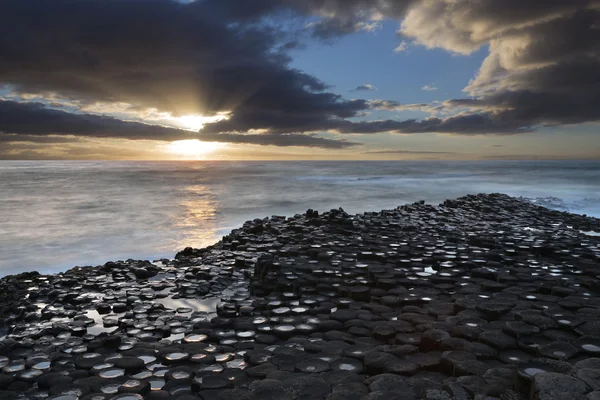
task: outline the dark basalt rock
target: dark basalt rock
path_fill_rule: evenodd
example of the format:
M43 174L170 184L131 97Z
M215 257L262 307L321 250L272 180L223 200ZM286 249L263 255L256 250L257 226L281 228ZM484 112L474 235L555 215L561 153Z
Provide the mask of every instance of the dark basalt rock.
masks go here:
M414 393L406 377L404 377L393 374L386 373L374 376L370 378L365 381L371 391L391 391L402 392L406 391Z
M600 220L556 212L501 194L464 196L436 207L420 203L351 216L339 209L319 213L313 210L288 218L276 216L247 222L214 245L204 249L184 249L174 260L110 262L96 268L76 268L59 275L21 274L0 279L0 315L6 336L0 343L0 395L2 400L23 392L32 399L64 395L74 388L77 397L96 400L118 396L188 400L314 399L493 399L518 400L529 397L530 389L537 398L595 399L598 393L600 342L598 321L600 317L600 238L582 234L579 230L600 230Z
M570 398L577 398L586 393L590 390L586 383L574 377L562 374L550 372L536 374L533 380L532 391L537 399L550 399L570 396Z
M140 371L145 367L145 363L141 358L124 356L125 357L113 358L109 361L117 368L121 368L125 370L127 374L132 374L136 373Z

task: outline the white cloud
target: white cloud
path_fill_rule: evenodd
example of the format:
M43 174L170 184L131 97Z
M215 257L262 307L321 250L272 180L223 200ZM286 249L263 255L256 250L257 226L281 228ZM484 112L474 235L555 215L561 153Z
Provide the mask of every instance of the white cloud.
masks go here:
M357 86L355 89L351 90L353 91L373 91L378 89L374 86L375 85L370 84L365 84Z
M410 45L411 44L406 41L403 41L392 51L396 53L402 52L407 50Z
M422 87L422 90L427 91L434 91L439 89L432 84L429 84Z

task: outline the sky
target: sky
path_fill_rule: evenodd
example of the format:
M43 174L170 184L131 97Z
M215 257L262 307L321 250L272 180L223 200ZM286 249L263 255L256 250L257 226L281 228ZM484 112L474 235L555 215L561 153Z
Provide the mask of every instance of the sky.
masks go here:
M548 0L541 2L515 0L177 0L3 0L0 9L0 159L334 159L600 159L600 0Z

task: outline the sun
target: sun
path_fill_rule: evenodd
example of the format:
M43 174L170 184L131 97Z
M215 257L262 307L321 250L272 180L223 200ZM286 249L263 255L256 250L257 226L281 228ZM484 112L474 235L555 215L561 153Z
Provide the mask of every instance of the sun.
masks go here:
M224 147L225 145L221 143L211 142L203 142L197 139L192 139L188 140L181 140L172 142L166 146L166 149L169 153L177 155L181 158L186 159L204 159L206 155L210 154Z
M185 129L197 131L203 128L206 123L212 122L211 119L200 115L185 115L177 118L177 122Z
M212 116L206 116L194 114L180 116L171 118L173 122L176 126L186 130L197 131L201 130L206 124L213 123L228 119L230 116L230 112L221 112L217 114Z

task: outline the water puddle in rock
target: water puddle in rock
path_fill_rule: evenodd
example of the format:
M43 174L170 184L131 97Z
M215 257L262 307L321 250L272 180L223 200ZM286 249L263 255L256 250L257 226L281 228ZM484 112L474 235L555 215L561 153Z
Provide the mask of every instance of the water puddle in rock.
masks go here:
M96 310L88 310L85 315L89 318L94 319L95 324L91 326L88 326L87 331L88 334L98 335L102 333L111 333L117 330L119 327L103 327L103 316L99 314ZM124 316L124 313L115 314L111 313L107 315L111 317L118 318Z
M600 236L600 232L590 231L580 231L580 233L581 233L588 236Z
M189 308L197 312L215 313L217 307L222 301L218 298L214 297L204 298L206 299L183 298L175 299L167 297L168 298L156 299L155 301L162 304L166 307L175 310L179 308Z

